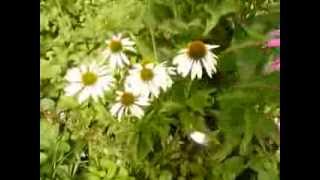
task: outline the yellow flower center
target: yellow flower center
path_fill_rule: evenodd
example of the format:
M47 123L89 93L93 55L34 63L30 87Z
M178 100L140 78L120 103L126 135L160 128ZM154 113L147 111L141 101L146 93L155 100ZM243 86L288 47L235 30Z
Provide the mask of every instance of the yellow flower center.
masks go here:
M124 92L121 98L121 103L126 106L132 105L134 103L135 99L134 95L132 93Z
M205 56L207 52L207 49L205 45L202 41L194 41L189 45L188 49L187 54L188 52L189 57L195 60L199 60Z
M141 74L141 79L144 81L149 81L153 79L154 75L153 71L150 69L143 67L143 69L141 71L140 76Z
M122 45L120 41L116 40L112 40L109 45L109 49L110 48L112 52L118 52L122 50Z
M82 77L82 81L85 86L89 86L95 84L98 78L96 74L91 72L87 72L83 74Z

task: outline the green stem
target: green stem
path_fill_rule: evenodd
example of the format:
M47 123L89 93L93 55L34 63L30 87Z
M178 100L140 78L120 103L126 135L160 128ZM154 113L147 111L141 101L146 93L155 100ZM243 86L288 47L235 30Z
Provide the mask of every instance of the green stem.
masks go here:
M190 80L187 85L186 97L189 97L192 85L193 81L194 80Z
M154 56L155 60L158 60L158 54L157 56L156 46L154 34L153 30L149 25L149 29L151 37L153 49Z

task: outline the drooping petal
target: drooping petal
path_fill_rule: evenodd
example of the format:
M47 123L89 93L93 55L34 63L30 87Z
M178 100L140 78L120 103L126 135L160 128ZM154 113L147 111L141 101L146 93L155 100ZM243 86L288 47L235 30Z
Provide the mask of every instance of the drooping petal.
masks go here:
M79 92L82 88L83 87L81 83L71 83L65 87L65 91L67 96L73 96Z
M80 82L82 77L79 68L74 68L70 69L67 73L65 78L67 78L65 79L71 82Z
M130 110L133 116L135 116L139 118L140 119L143 117L144 113L144 112L140 107L136 105L132 105L130 108Z
M86 87L79 93L78 98L79 103L83 103L86 99L88 99L90 95L91 89L90 87Z

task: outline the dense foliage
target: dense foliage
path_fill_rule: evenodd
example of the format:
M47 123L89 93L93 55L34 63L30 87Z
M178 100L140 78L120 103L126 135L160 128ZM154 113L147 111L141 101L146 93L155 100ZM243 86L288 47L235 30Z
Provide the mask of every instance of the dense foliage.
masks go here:
M144 179L159 180L182 179L244 180L279 180L279 156L278 152L280 144L279 131L274 119L279 117L280 76L278 71L265 73L265 68L279 53L279 48L265 48L265 43L270 37L268 33L279 28L279 1L267 0L40 0L41 11L40 36L41 43L40 56L41 67L40 92L41 103L40 116L40 175L42 180L56 180L82 179L86 180L111 179ZM171 61L180 49L185 47L189 42L197 39L207 43L220 45L216 52L218 59L218 72L211 78L204 76L199 81L173 76L174 84L166 93L162 93L145 112L145 116L141 120L129 119L120 122L110 114L108 107L112 101L113 95L106 93L103 102L79 104L76 99L65 95L63 90L66 85L64 77L68 69L91 59L98 58L105 46L105 40L119 32L124 33L135 41L139 54L135 60L147 59L155 62ZM195 130L203 132L208 136L209 141L207 145L196 144L188 135Z

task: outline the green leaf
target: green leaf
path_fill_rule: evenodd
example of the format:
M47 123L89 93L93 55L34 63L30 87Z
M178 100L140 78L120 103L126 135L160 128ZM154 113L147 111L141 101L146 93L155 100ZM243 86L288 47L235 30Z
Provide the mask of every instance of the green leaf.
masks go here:
M161 171L161 173L159 179L160 180L172 180L172 173L171 175L170 171Z
M212 89L205 89L203 90L198 90L191 94L191 96L186 102L186 104L190 107L195 111L203 112L203 109L208 106L212 103L213 103L213 97L210 96L210 93L214 92L216 90Z
M245 125L244 136L241 143L240 148L240 155L246 155L252 138L254 134L254 129L256 122L259 118L255 112L246 110L248 111L245 112Z
M79 105L75 98L70 96L61 96L59 99L57 107L63 109L72 109L78 107Z
M220 3L211 3L211 5L209 5L209 4L205 6L205 11L207 11L211 15L209 19L207 19L206 26L205 30L203 34L204 36L208 35L208 34L216 25L219 22L220 18L221 17L230 13L238 11L239 7L239 1L235 0L223 0L225 1L220 1Z
M226 180L234 180L237 176L245 167L244 161L245 162L243 158L239 156L234 156L236 157L232 157L226 160L223 165L224 172L223 173L223 179Z
M182 110L183 110L184 106L184 105L181 104L173 101L166 101L162 103L162 106L160 110L158 111L161 113L165 113L171 115L169 114L174 114Z
M55 105L55 101L51 100L53 99L47 98L43 98L45 99L41 99L40 104L41 109L47 111L47 110L50 111L54 111Z
M61 73L61 69L59 65L54 65L49 62L50 61L40 60L40 79L48 79L56 77Z
M40 165L46 162L47 162L48 158L48 155L46 153L40 152Z
M138 159L142 160L143 159L153 150L153 143L152 134L150 132L146 131L143 131L139 133L138 138L139 138L137 146L138 153L137 155Z
M59 129L58 125L52 124L45 120L40 120L40 149L50 149L53 144L56 143L57 137L58 137Z

